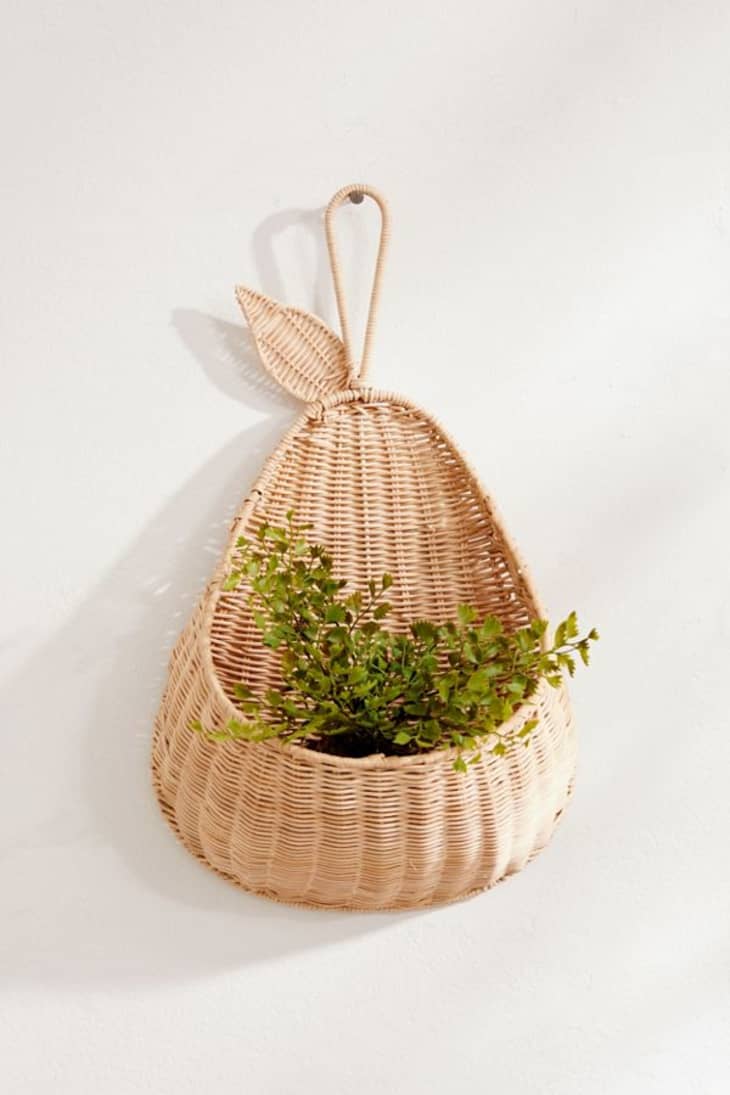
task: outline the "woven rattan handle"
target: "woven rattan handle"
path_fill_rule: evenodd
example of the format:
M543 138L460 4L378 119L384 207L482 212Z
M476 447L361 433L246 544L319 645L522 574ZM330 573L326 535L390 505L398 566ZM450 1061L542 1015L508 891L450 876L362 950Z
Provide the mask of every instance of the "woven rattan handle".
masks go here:
M332 198L325 212L325 227L343 343L345 348L346 362L351 385L356 386L364 380L369 362L377 312L385 253L389 237L390 225L389 213L386 201L378 191L366 184L352 184L341 189ZM337 251L334 228L334 214L339 207L348 197L358 203L366 195L377 203L381 216L381 229L361 359L358 367L354 358L341 269Z

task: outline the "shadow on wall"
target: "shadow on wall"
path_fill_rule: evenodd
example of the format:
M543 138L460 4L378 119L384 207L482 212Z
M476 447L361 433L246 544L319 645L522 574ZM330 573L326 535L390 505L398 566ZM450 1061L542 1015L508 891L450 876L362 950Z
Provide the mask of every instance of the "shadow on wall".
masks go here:
M250 285L281 303L304 308L318 316L333 330L339 331L324 224L323 210L292 209L278 212L265 219L253 235L253 250L258 278L257 285ZM346 201L337 212L336 231L346 292L348 313L355 346L361 345L364 334L367 309L369 305L378 236L380 231L380 214L373 202L355 206ZM281 275L276 255L277 239L286 235L286 268L291 271L299 259L299 282L311 287L306 300L298 301Z
M60 794L43 820L30 805L9 851L20 865L9 922L0 941L0 973L24 979L112 985L203 975L330 943L387 926L394 917L320 912L283 906L248 895L206 870L180 846L160 814L151 786L150 758L152 724L166 678L170 651L225 544L231 520L263 464L300 409L264 372L244 328L183 308L172 315L173 326L214 383L226 393L269 416L224 446L164 507L65 626L26 665L11 684L8 707L31 727L38 711L34 695L41 679L57 710L65 713L53 745L63 759L59 767ZM53 751L39 758L30 733L22 754L30 781L41 764L45 780L52 781ZM73 786L73 761L66 761L62 750L79 747L77 782Z
M327 322L332 299L331 277L325 239L322 210L291 209L277 212L266 218L253 233L253 249L259 284L250 288L256 288L281 303L294 305L281 274L275 251L277 238L291 229L296 230L295 241L300 246L304 245L301 254L303 273L312 280L313 292L311 302L303 306ZM311 279L311 258L307 261L306 249L313 246L315 256L314 275ZM291 266L292 255L288 254L287 266Z

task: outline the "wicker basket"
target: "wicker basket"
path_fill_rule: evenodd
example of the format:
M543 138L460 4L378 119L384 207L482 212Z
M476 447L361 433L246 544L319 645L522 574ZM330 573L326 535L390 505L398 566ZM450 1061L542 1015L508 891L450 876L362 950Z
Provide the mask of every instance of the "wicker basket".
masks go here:
M277 681L277 655L262 645L248 608L245 587L227 593L221 589L238 536L251 534L262 521L282 523L288 509L312 524L311 539L324 544L353 588L365 589L368 579L389 571L394 577L392 627L405 629L414 618L451 618L461 601L498 616L509 629L542 614L526 572L480 485L454 444L430 417L405 399L364 385L389 224L383 197L365 185L341 189L328 206L325 221L343 336L341 340L312 314L283 306L246 288L236 290L265 366L283 386L306 402L303 413L271 456L233 524L229 547L172 654L168 683L156 722L153 750L154 783L163 812L187 848L216 871L250 891L290 903L359 910L416 907L455 900L487 888L523 867L548 841L573 787L575 740L567 692L544 685L510 720L516 729L529 718L540 718L528 747L511 750L502 758L487 753L465 773L453 770L451 750L401 757L343 758L280 743L212 742L189 728L193 719L215 728L238 714L232 687L240 680L259 690ZM335 209L351 196L372 198L381 209L382 229L361 366L354 364L333 228Z

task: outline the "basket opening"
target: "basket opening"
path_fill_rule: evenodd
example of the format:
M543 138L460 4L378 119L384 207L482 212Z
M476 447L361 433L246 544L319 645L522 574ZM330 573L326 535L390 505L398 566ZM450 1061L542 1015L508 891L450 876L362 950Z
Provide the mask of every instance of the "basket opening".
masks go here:
M274 455L258 484L262 498L247 523L235 529L234 537L253 535L261 523L284 524L287 510L294 509L297 519L311 523L310 540L325 545L334 560L337 573L348 579L349 588L365 590L369 580L390 572L395 582L387 594L394 610L386 625L393 630L406 630L413 620L428 619L437 622L455 618L459 603L473 604L482 615L495 614L509 630L522 626L538 615L535 600L487 500L457 450L423 411L398 403L375 399L345 402L321 418L302 418ZM279 682L279 655L262 644L247 603L248 589L244 586L217 596L209 638L213 669L224 692L235 705L234 685L242 681L258 693Z

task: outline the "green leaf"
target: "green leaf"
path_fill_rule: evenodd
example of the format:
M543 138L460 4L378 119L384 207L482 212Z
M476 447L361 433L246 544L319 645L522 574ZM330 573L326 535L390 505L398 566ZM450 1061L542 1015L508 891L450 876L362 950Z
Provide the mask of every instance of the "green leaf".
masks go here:
M482 691L490 687L490 677L485 667L472 672L467 681L467 687L473 691Z
M497 637L502 634L502 625L500 620L493 616L488 616L483 621L479 629L480 636L483 641L488 641Z
M531 719L526 721L522 728L517 733L517 738L525 738L530 735L535 728L539 725L539 719Z
M466 640L463 645L463 653L467 660L473 664L478 663L478 658L475 650L471 643Z
M419 641L425 643L430 643L434 641L436 637L436 627L427 621L418 620L411 624L411 632L414 638Z
M406 714L420 718L427 713L427 706L421 702L412 702L414 701L403 704L403 709Z
M475 620L477 615L475 608L466 604L460 604L457 608L457 618L462 626L467 626Z

